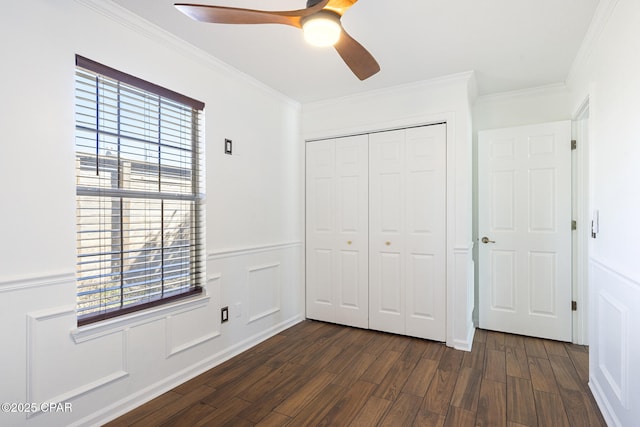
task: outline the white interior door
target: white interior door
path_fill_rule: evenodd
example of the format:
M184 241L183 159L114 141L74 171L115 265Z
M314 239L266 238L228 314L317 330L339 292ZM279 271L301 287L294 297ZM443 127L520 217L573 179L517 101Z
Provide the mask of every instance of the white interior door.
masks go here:
M370 191L369 274L370 328L384 331L442 341L446 339L446 125L436 125L416 128L378 133L370 135L369 183Z
M570 121L478 132L479 266L479 319L481 328L565 341L571 341L571 180Z
M306 251L307 273L307 317L362 328L368 328L368 213L368 140L366 135L307 143Z

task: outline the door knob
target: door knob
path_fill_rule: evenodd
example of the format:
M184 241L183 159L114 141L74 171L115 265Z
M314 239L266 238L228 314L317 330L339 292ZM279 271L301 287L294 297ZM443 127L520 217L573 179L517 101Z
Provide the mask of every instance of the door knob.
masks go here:
M348 245L351 245L352 243L351 239L350 241L349 239L347 242Z
M484 244L491 243L495 243L495 241L491 240L487 237L486 236L481 239L482 243L486 243Z
M390 241L386 241L385 244L386 245L388 246L392 244L391 243Z

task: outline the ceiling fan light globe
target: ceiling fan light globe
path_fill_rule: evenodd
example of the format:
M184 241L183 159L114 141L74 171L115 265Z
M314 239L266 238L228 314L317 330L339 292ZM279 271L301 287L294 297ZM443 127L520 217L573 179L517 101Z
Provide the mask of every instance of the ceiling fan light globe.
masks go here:
M339 21L339 17L335 17L330 14L319 13L306 19L302 25L305 39L309 44L320 47L326 47L335 45L339 40L341 32L341 27Z

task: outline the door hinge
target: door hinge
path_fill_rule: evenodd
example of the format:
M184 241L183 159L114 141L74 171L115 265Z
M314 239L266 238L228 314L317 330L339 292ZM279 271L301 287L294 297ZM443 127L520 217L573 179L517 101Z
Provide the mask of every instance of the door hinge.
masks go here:
M571 310L573 311L577 311L577 302L575 301L571 301Z
M576 220L572 220L571 223L571 229L573 230L577 230L577 222Z
M571 150L576 150L577 148L577 141L575 140L571 140Z

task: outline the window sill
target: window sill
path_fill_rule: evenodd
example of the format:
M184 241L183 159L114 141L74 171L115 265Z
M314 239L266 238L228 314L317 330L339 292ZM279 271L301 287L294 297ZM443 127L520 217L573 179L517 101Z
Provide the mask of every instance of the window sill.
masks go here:
M188 298L171 303L154 307L144 310L98 322L75 328L70 331L70 335L76 344L92 340L104 336L123 331L132 327L159 320L170 315L192 310L209 304L210 298L203 289L203 293L193 298Z

